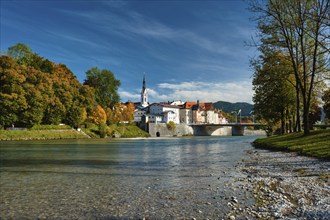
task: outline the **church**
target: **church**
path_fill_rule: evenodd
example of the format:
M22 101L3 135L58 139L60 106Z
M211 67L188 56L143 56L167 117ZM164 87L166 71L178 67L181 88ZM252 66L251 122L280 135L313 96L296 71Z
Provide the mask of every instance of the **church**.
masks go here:
M149 103L148 102L148 94L146 85L146 81L145 74L144 74L143 78L141 94L141 98L140 102L133 103L135 104L134 121L137 122L141 122L142 116L147 114L148 110Z

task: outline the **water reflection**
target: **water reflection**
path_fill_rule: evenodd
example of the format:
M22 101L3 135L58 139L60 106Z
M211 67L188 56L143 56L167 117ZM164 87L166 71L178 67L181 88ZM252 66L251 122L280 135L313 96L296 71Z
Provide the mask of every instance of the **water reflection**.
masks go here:
M249 143L256 137L190 137L188 138L112 140L79 140L0 142L0 218L18 218L22 217L33 218L42 218L43 214L50 218L73 218L88 217L92 218L105 216L140 217L135 214L154 209L159 211L153 216L160 218L167 213L184 213L181 217L192 212L194 208L209 209L213 207L204 207L205 200L215 197L207 189L209 185L221 187L232 176L236 176L235 164L242 159L246 150L251 149ZM218 206L223 208L218 201ZM226 175L221 171L227 171ZM203 204L202 208L197 206ZM11 216L12 212L17 214Z

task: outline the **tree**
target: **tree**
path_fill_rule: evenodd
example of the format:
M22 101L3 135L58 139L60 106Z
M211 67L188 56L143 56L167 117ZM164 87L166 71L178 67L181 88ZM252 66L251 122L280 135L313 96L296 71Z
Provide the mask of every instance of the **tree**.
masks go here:
M105 112L103 108L100 105L96 107L89 117L90 120L94 123L98 125L103 124L105 124L107 119L106 113Z
M168 131L169 130L174 131L176 127L175 123L173 121L169 121L167 124Z
M254 107L255 113L267 121L270 134L274 130L274 126L281 122L281 126L280 133L286 133L287 130L291 130L292 122L290 115L292 115L294 111L295 90L289 80L291 69L284 56L281 53L271 50L263 50L264 54L261 57L259 63L257 60L253 65L255 72L253 78L253 89L255 90L255 94L253 100L255 104ZM287 121L289 121L288 125L287 127Z
M80 87L79 92L81 96L81 101L83 106L86 108L87 114L89 114L96 108L97 104L96 100L95 99L95 90L94 88L87 85L84 85Z
M96 100L103 108L112 107L113 107L115 103L119 102L120 97L119 96L117 91L119 86L120 86L120 81L115 78L113 73L111 71L104 69L100 70L99 68L95 67L86 72L86 78L87 78L84 83L84 85L92 86L95 90L95 96Z
M124 106L119 102L116 102L112 108L107 108L107 115L108 119L107 122L109 125L112 124L117 124L123 121L123 112Z
M327 118L330 119L330 88L328 88L324 93L322 97L322 99L324 103L323 108Z
M11 126L15 124L19 121L19 114L25 111L28 105L27 101L25 97L25 91L22 85L26 80L26 77L22 73L24 67L19 66L16 61L9 57L5 56L1 56L0 59L0 119L0 123L1 127L6 127Z
M134 103L130 102L129 101L126 105L126 106L124 114L125 115L124 117L124 121L126 121L130 122L134 120L134 115L135 107Z
M19 64L23 64L24 65L28 64L31 60L31 58L33 54L32 49L28 46L24 44L20 43L17 44L8 48L8 56L9 56L18 61Z
M330 5L329 0L317 0L313 1L303 0L268 0L267 4L259 3L256 1L251 1L251 10L260 14L258 25L261 39L274 39L269 41L263 40L261 45L269 44L280 49L289 54L293 69L294 76L302 98L303 110L304 134L308 134L310 129L309 122L309 113L316 79L318 75L323 75L329 64L330 41L329 43L329 21ZM276 38L269 38L270 35L276 36Z
M87 117L86 116L86 110L84 107L80 106L80 103L76 102L74 102L74 103L71 107L67 113L66 120L65 122L71 126L77 128L81 122L85 121Z

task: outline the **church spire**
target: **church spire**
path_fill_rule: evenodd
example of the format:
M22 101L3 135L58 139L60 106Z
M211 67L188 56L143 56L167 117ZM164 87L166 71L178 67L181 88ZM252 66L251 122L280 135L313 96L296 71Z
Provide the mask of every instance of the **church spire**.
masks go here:
M146 107L148 106L148 97L146 85L145 74L144 72L143 81L143 82L141 94L141 106Z
M143 81L142 91L145 90L146 90L146 83L145 78L145 74L144 72Z

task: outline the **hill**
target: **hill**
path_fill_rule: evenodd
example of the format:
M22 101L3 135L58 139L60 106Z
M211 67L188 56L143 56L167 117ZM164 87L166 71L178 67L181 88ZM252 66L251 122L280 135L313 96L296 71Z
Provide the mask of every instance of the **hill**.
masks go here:
M252 111L254 106L251 104L243 102L232 103L223 101L220 101L213 103L215 108L220 109L225 112L229 113L233 111L237 111L240 109L242 110L241 115L244 116L249 116L251 111Z

